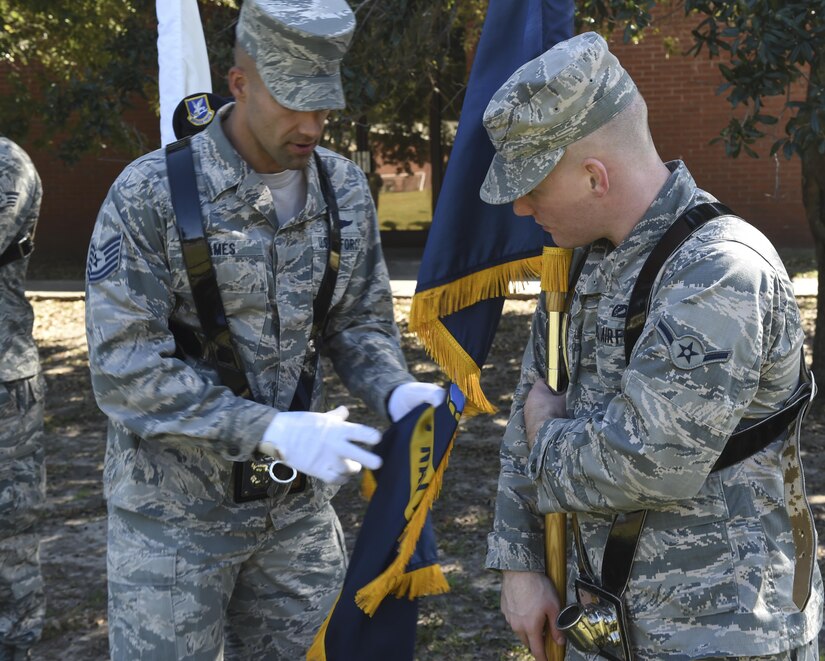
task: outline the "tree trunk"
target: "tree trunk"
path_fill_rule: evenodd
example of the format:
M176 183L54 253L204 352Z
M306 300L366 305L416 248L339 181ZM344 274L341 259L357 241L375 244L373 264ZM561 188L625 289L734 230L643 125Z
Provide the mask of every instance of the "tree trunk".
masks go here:
M367 178L369 188L374 205L377 211L379 202L379 194L383 184L382 178L376 171L376 164L372 154L369 138L370 126L366 115L361 115L356 122L356 127L355 136L357 164L362 168Z
M825 180L825 156L818 153L816 147L811 147L802 154L802 177L803 199L809 225L813 236L818 273L817 322L813 344L813 360L812 369L820 379L825 378L825 328L821 327L818 322L822 321L825 327Z
M813 359L812 368L822 384L825 377L825 155L819 153L817 145L813 144L802 153L802 185L803 201L809 225L813 236L818 273L818 286L816 328L813 344ZM810 81L821 86L825 80L825 53L811 67ZM812 90L809 86L809 97ZM824 322L820 327L819 321Z
M431 172L432 212L434 214L444 175L444 164L441 125L442 121L442 99L438 83L438 77L431 93L429 119L429 137Z

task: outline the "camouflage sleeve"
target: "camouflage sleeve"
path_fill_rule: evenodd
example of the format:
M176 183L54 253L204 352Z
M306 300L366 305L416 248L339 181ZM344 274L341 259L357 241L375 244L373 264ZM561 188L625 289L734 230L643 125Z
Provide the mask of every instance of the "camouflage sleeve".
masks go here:
M166 176L148 176L133 164L113 185L98 215L90 249L86 291L86 323L92 385L99 407L112 420L144 439L156 438L208 447L229 460L245 459L251 455L275 412L269 407L234 396L228 388L211 383L175 356L175 341L167 326L175 304L166 257L165 231L167 218L171 218L168 190L160 187Z
M542 295L533 318L530 339L524 352L519 382L514 393L510 416L501 445L500 454L501 466L496 501L493 531L488 535L486 565L489 569L544 572L544 529L543 516L538 512L536 486L527 474L528 450L523 411L524 402L534 382L545 377L547 316L544 311L544 296Z
M360 188L362 194L358 203L363 206L363 217L357 220L365 229L366 236L353 267L349 282L341 300L331 311L324 345L325 351L332 360L336 371L350 392L364 400L373 411L386 418L386 400L393 389L402 383L415 380L408 371L401 347L399 330L394 320L392 296L387 268L383 256L377 219L365 176L356 167L350 167L347 176L356 180L346 182L348 186Z
M600 414L572 419L550 419L540 428L527 471L538 485L540 511L618 512L660 506L696 496L729 437L746 410L753 412L755 397L768 396L770 407L778 408L798 379L800 333L798 312L789 281L758 253L742 243L727 241L704 243L691 251L682 251L666 271L657 290L643 332L623 373L624 364L612 366L621 377L619 392ZM778 356L787 356L780 364L772 365ZM761 376L771 385L760 385Z
M32 162L18 146L6 139L0 139L0 253L4 252L21 232L35 225L40 208L42 189L39 177Z

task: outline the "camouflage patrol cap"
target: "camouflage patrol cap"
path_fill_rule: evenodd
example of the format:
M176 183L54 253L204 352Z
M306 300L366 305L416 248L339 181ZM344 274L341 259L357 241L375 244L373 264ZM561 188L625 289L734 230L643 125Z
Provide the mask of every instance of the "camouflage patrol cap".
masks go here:
M345 105L340 73L340 63L349 46L355 27L355 18L346 0L244 0L236 30L236 41L254 60L258 72L275 100L286 108L303 111L342 109Z
M595 131L623 110L637 96L636 86L615 56L610 53L604 39L595 32L588 32L559 43L542 55L519 68L496 92L485 110L483 122L496 151L481 190L481 199L491 204L502 204L513 201L529 192L545 178L563 156L566 146Z

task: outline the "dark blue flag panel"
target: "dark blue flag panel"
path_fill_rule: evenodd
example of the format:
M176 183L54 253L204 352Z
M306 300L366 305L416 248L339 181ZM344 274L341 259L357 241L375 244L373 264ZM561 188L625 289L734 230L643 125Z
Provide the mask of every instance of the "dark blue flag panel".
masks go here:
M464 398L457 386L451 385L445 402L439 407L419 406L387 430L374 451L383 458L382 468L373 472L375 486L349 564L341 592L307 655L310 661L343 661L383 659L402 661L413 659L418 608L417 597L444 592L449 588L437 562L436 538L430 521L429 511L439 491L464 405Z
M511 205L488 205L479 198L479 190L495 152L482 124L483 112L494 93L516 69L559 41L572 36L573 0L490 0L461 113L456 139L425 247L410 315L410 329L417 334L433 358L466 395L468 412L495 410L480 389L479 377L500 317L503 301L513 283L521 282L541 274L544 233L532 220L515 217Z

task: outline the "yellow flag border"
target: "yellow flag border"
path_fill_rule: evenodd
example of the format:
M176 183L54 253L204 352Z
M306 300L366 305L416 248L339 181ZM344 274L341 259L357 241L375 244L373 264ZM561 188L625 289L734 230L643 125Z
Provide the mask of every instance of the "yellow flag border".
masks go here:
M416 293L413 298L410 311L409 330L416 334L427 352L448 376L462 391L466 398L464 417L482 413L494 413L496 409L485 396L480 384L480 368L439 319L482 301L493 298L510 296L510 284L518 286L533 278L541 277L543 270L543 257L539 255L497 265L457 279L449 283Z
M397 597L407 596L411 599L420 596L443 593L450 590L439 565L432 565L435 569L404 578L405 570L420 538L427 516L439 494L458 430L457 428L451 439L443 457L414 513L407 523L401 535L397 556L385 571L365 586L359 589L355 596L356 603L366 614L372 616L387 595L393 594Z

